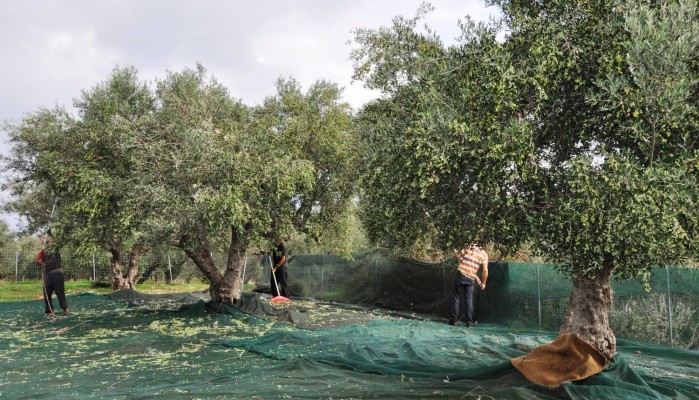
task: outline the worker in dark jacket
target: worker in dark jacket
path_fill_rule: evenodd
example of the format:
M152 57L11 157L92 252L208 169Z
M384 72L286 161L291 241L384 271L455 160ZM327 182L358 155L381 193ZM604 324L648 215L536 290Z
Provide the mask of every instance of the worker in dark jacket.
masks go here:
M51 231L50 229L39 237L43 246L35 261L43 271L43 293L45 305L45 312L48 317L54 317L55 315L52 299L53 293L55 291L64 316L68 314L68 307L65 292L64 275L62 266L60 253L52 240Z
M273 297L282 296L287 298L289 294L288 287L287 256L287 250L283 241L279 240L276 247L272 253L272 257L273 263L271 272L272 286L272 291Z

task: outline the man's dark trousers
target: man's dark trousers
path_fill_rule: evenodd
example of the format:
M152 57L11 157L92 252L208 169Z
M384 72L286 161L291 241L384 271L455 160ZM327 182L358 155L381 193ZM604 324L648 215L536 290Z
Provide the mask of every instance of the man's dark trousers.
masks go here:
M454 280L453 287L451 310L451 316L450 321L458 321L459 308L460 304L460 292L463 291L464 293L466 305L466 310L465 321L468 327L474 325L473 306L473 296L475 284L475 280L464 276L460 272L456 271L456 276Z

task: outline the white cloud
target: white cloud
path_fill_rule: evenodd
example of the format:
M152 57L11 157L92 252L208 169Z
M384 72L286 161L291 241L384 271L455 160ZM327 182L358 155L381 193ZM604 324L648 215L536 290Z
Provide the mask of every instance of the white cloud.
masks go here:
M48 73L41 75L41 81L48 85L53 82L67 81L72 82L90 82L88 87L93 85L105 77L99 72L113 68L119 62L119 53L108 48L100 47L95 31L89 28L83 31L67 32L59 32L51 34L38 41L35 56L40 62L43 71Z
M4 50L6 63L0 64L0 74L3 78L0 84L0 116L4 120L9 119L16 120L40 107L52 107L57 104L64 105L69 108L72 104L72 99L79 96L81 90L89 88L105 77L104 73L114 67L119 59L118 52L100 47L94 31L87 29L72 31L42 31L20 39L16 45Z

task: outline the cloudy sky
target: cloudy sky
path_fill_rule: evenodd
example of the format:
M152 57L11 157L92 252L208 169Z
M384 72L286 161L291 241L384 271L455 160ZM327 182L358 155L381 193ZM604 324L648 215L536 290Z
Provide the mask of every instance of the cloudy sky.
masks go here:
M344 87L344 98L356 108L375 95L362 87L361 82L351 83L352 65L348 58L353 29L386 27L396 15L413 16L423 0L98 0L0 0L0 121L16 121L41 107L64 106L71 111L73 100L85 90L106 79L115 66L135 66L142 80L152 81L165 76L166 71L177 71L200 63L230 91L231 95L250 105L259 104L266 96L274 94L274 84L278 77L294 77L306 88L316 80L325 79ZM445 43L453 43L458 33L457 21L467 15L477 20L486 20L496 11L485 7L483 0L431 0L434 9L425 22L435 29ZM0 152L6 153L9 147L4 132L0 132ZM13 215L1 215L14 228L19 222ZM0 201L7 198L1 192Z

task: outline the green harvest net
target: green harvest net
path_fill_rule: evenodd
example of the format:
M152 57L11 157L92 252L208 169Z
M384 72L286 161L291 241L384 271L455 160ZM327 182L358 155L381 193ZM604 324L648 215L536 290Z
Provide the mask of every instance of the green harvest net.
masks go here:
M699 399L699 352L618 338L618 355L603 373L553 389L531 384L511 365L510 360L554 340L571 284L550 266L531 264L491 264L488 290L477 293L478 326L472 329L444 324L455 264L425 264L377 251L361 255L350 261L330 256L291 256L289 271L292 296L291 305L271 305L269 294L249 292L234 306L211 302L205 292L170 295L144 295L134 291L120 291L109 296L69 295L70 316L49 319L43 316L43 301L0 303L0 399L168 398L173 399L441 399ZM666 293L672 310L681 296L688 305L697 298L696 271L654 269L652 295ZM619 307L638 306L634 299L648 295L637 282L614 284ZM269 265L248 263L245 277L262 284L267 277ZM645 316L643 310L633 309L635 315ZM673 333L679 338L687 333Z
M111 296L69 295L70 316L49 319L43 316L42 301L0 303L0 398L15 399L158 398L179 399L277 399L281 398L332 399L367 398L418 399L699 399L699 353L622 340L614 364L596 376L552 390L530 383L510 365L510 359L553 340L556 333L512 328L482 322L475 328L455 327L414 314L391 313L378 309L307 299L294 299L291 305L271 306L268 295L247 293L237 307L202 300L203 294L148 296L125 290Z
M378 250L359 255L350 261L335 256L307 255L291 256L289 270L292 294L379 307L406 312L416 312L444 319L449 317L449 305L456 265L454 260L437 264L429 264L401 257L394 257L385 251ZM611 313L612 327L621 337L655 342L672 346L699 349L699 270L675 268L652 268L650 292L645 291L643 285L634 280L619 282L613 279L614 303ZM573 283L549 264L490 263L487 291L475 291L476 319L515 328L527 328L556 331L562 324ZM269 281L269 272L260 266L247 272L258 282Z

